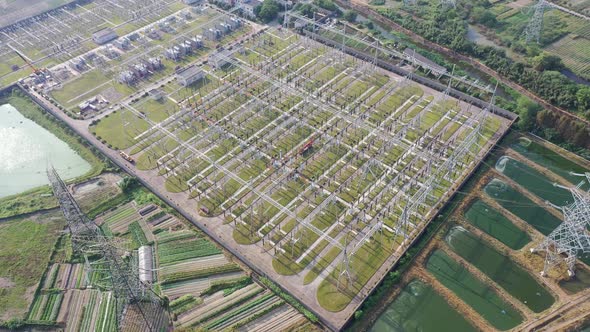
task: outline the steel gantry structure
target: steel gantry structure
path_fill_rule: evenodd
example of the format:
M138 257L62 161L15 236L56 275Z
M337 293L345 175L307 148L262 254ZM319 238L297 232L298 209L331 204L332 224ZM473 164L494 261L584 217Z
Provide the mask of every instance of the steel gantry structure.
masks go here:
M386 58L390 59L394 58L402 60L410 64L416 68L421 68L426 72L436 73L437 78L444 77L455 82L464 84L471 88L475 88L490 93L494 93L494 88L490 85L483 85L477 80L471 80L464 76L458 76L453 73L448 71L441 73L439 69L434 67L430 64L417 58L411 54L407 54L390 48L386 48L375 42L370 42L364 39L358 37L352 34L346 34L346 30L342 31L324 23L318 20L311 19L290 11L287 16L287 19L293 18L295 27L310 25L313 27L313 31L320 29L334 33L340 36L344 39L348 39L361 44L368 48L372 48L375 52L373 56L377 58L377 54Z

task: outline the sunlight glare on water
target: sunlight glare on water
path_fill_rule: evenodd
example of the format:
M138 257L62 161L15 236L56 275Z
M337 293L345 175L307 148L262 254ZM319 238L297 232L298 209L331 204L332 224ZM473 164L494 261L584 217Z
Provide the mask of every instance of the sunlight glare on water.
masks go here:
M26 118L10 104L0 105L0 197L11 195L48 183L45 172L47 163L51 162L61 175L67 180L84 174L90 170L91 166L64 142L34 122Z

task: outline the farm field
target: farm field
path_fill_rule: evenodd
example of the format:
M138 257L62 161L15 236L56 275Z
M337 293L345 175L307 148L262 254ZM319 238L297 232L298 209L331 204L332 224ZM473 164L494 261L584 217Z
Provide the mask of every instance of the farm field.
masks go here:
M420 231L466 174L503 133L511 121L460 101L289 31L269 29L221 51L210 53L207 64L199 67L204 77L186 90L178 111L159 110L167 114L158 118L152 106L135 102L123 104L128 115L127 140L121 149L134 159L141 175L163 177L165 190L173 194L182 193L198 202L193 212L210 219L218 233L228 245L241 248L252 245L264 253L261 263L268 273L296 277L288 287L290 291L308 284L303 301L326 314L354 307L355 294L367 292L397 258L402 247ZM200 289L206 284L206 270L221 274L237 272L231 263L206 258L220 253L211 251L195 236L183 231L177 234L160 225L151 225L156 233L157 252L162 268L158 277L170 294L182 295L174 290L189 284ZM114 147L123 136L119 132L100 136L102 140ZM178 102L175 88L163 89L165 102ZM100 121L89 129L97 136ZM207 268L191 272L197 263Z
M572 203L571 193L567 190L553 186L554 181L570 189L581 184L581 188L587 188L590 178L590 163L535 137L510 134L495 153L487 160L483 171L467 185L471 188L463 199L457 199L457 207L445 217L455 221L441 227L438 235L429 243L406 273L399 288L412 287L412 280L419 279L428 283L438 295L442 297L475 328L481 330L520 330L525 325L535 329L535 321L539 314L555 311L560 313L560 317L543 327L549 329L564 328L577 319L584 319L578 315L577 310L588 310L587 302L576 309L567 309L567 305L572 301L590 296L590 284L586 276L590 273L590 256L581 253L575 266L575 275L570 277L563 261L555 267L547 269L544 278L539 272L544 270L545 252L539 250L531 254L531 249L538 248L545 237L563 222L563 214L558 210L544 202L548 201L560 207ZM400 313L405 312L409 314L415 309L400 307L399 303L407 296L402 291L374 326L402 323ZM428 318L418 321L414 316L404 320L402 324L415 325L426 330L435 320ZM432 299L423 299L421 306L431 306ZM580 176L571 175L568 170L587 174ZM547 185L553 190L539 190ZM561 195L570 195L569 201Z
M247 272L229 258L200 232L192 229L176 217L167 213L155 204L138 204L135 200L110 209L97 217L96 221L106 236L117 238L120 244L128 248L132 256L137 256L135 250L141 246L154 251L154 290L170 301L169 310L175 326L207 326L213 330L239 327L248 324L257 324L259 318L286 311L290 312L288 321L282 322L283 326L290 327L305 325L307 320L279 297L253 281ZM65 331L117 331L116 302L112 292L104 289L109 287L108 274L102 265L95 265L90 257L92 270L88 270L72 252L71 239L67 235L60 238L50 261L48 255L45 263L39 258L35 259L40 271L30 277L42 283L33 285L26 291L35 294L23 308L22 313L28 324L39 324L51 326L65 326ZM15 220L31 235L33 231L28 224L42 221L40 216L35 220ZM140 313L134 307L127 310L123 324ZM1 225L0 230L14 231L9 222ZM50 240L44 254L51 252L54 244ZM60 229L65 225L59 218L53 221ZM17 294L6 299L13 302ZM2 281L17 280L3 277ZM46 220L42 225L52 226ZM43 273L43 263L48 265ZM14 308L16 303L8 303ZM16 313L7 311L11 316ZM52 234L49 227L48 236Z

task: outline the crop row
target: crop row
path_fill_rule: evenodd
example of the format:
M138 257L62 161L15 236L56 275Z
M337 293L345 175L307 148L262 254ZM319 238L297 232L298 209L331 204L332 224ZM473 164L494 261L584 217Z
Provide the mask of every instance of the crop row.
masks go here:
M160 246L167 242L178 241L188 239L195 238L196 236L195 232L188 230L183 230L181 231L177 231L173 232L165 231L159 232L157 235L157 241Z
M227 310L228 310L252 298L261 293L264 289L257 285L253 284L231 295L231 296L222 298L206 304L198 309L182 317L181 324L192 325L198 324L208 320Z
M166 284L174 282L192 279L205 277L210 275L226 273L230 272L241 271L240 267L233 263L229 263L224 265L216 267L194 271L180 272L171 274L167 276L165 280L162 281L162 284Z
M126 205L126 206L118 208L104 217L104 221L107 223L111 223L116 222L122 219L135 213L135 208L130 205Z
M113 332L117 330L116 321L116 310L115 301L111 293L103 293L101 297L101 301L97 318L98 319L95 330L100 331Z
M201 298L191 295L187 294L175 300L170 302L169 308L174 314L178 315L187 311L195 307L203 302Z
M81 324L79 328L80 331L93 331L92 327L95 325L95 319L97 318L95 312L97 299L101 294L97 291L95 292L91 292L89 298L88 302L86 304L84 314L81 320Z
M128 228L133 240L137 247L139 247L150 244L144 233L143 230L137 221L134 221L134 222L130 224Z
M206 239L196 239L196 240L181 242L167 242L158 246L158 254L161 265L165 265L191 258L203 257L218 254L221 252L213 243Z
M283 302L271 292L267 294L262 296L242 305L235 309L227 313L223 316L217 319L206 326L207 330L223 330L226 326L231 324L236 323L245 318L253 311L261 307L268 306L272 306L278 302Z
M28 316L29 321L30 320L52 322L56 321L60 308L63 298L63 293L59 292L50 292L52 293L38 295L35 299L33 306Z

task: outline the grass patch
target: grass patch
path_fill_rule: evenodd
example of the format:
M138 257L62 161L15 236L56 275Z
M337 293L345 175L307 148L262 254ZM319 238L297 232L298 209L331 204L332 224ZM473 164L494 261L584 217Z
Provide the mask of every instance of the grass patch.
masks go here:
M90 131L100 140L111 148L116 149L125 149L130 147L136 142L135 137L148 129L149 125L146 121L127 110L119 110L106 116L90 127Z
M20 218L0 224L0 243L2 243L2 250L0 250L0 278L7 278L3 281L10 283L10 287L0 288L0 320L23 317L32 299L29 294L33 293L44 272L56 242L65 224L63 219L53 219L58 213L49 213L38 217L38 220Z

